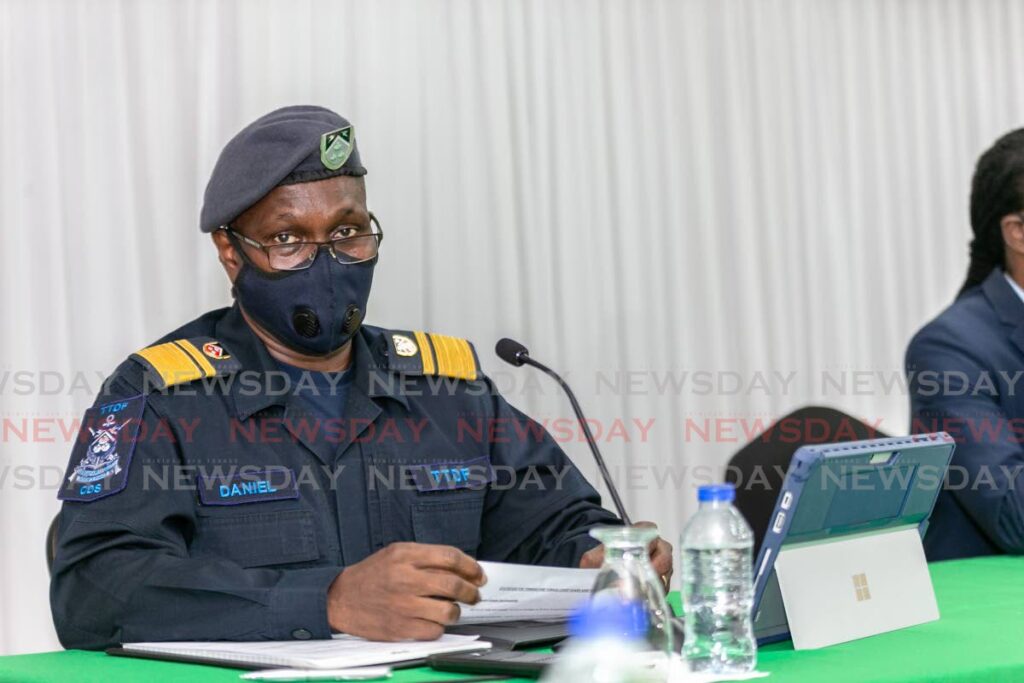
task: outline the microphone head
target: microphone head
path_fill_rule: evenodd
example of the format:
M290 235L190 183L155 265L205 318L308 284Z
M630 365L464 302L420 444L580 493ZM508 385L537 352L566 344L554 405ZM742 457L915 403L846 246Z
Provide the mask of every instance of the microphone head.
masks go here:
M499 358L508 363L515 366L522 366L524 362L523 357L530 355L526 347L517 341L507 338L503 338L496 343L495 351Z

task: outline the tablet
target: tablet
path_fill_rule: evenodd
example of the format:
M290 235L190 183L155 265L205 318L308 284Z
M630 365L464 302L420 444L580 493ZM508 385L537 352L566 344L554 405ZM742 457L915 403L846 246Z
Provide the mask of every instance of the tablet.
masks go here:
M956 445L947 433L939 433L800 447L794 455L775 505L764 541L755 564L754 599L754 630L759 644L788 639L790 632L775 569L775 561L784 549L799 544L826 543L858 535L883 533L914 526L922 537Z

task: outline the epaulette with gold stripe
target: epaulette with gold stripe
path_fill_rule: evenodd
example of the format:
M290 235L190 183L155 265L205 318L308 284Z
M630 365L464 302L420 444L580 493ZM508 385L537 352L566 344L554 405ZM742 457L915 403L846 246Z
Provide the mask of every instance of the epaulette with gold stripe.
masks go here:
M231 355L226 347L216 340L208 337L198 337L187 339L180 339L147 347L131 355L131 358L144 366L149 376L148 386L158 389L165 389L171 386L235 372L241 369L241 363Z
M388 369L404 374L443 376L467 380L475 380L482 375L479 362L472 344L465 339L419 331L390 330L386 334L388 349Z

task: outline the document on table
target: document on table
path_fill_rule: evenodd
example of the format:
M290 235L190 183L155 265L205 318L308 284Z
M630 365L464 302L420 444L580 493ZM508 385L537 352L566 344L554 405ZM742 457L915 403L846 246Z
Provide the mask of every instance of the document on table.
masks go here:
M525 620L536 621L559 621L567 619L572 610L588 598L598 573L597 569L573 569L489 562L480 562L488 581L480 590L481 600L477 605L461 605L460 625L483 624Z
M434 641L378 642L343 634L335 634L332 639L296 641L214 642L152 642L126 643L122 647L126 654L144 655L151 657L243 667L252 665L309 669L334 669L397 663L425 659L428 655L489 649L491 645L472 636L446 634Z

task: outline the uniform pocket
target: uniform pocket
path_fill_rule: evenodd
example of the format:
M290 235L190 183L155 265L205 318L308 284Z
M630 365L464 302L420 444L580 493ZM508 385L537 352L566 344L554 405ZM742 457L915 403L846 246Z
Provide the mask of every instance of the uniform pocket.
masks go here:
M320 556L312 512L305 510L221 514L200 517L191 548L193 557L221 557L235 562L244 567L255 567L301 563L317 560Z
M458 500L442 500L416 503L412 507L412 521L415 540L421 543L452 545L475 557L480 541L480 527L484 498L480 496Z

